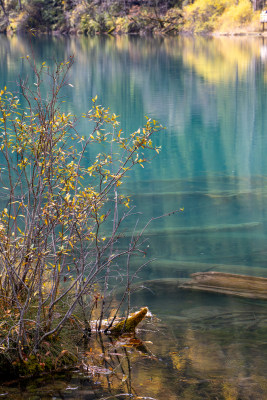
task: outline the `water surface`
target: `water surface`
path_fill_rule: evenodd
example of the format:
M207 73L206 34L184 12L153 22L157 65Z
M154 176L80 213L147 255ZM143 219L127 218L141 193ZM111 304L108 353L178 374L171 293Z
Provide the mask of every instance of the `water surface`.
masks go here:
M145 115L158 119L167 129L156 138L156 144L163 146L160 155L144 168L136 168L122 190L131 194L132 203L141 214L139 223L140 229L149 219L184 207L184 212L152 222L146 232L146 259L157 258L139 274L139 279L147 289L133 294L132 305L138 307L146 305L161 319L150 332L140 332L140 337L148 342L149 354L144 356L137 350L130 349L123 359L133 366L131 378L124 365L120 394L128 390L138 395L162 399L267 399L266 375L267 371L267 311L265 302L217 295L190 292L178 289L175 279L188 277L192 272L213 270L267 277L266 259L267 253L267 214L266 210L267 188L267 95L267 74L266 43L260 38L150 38L122 37L70 38L54 37L32 38L2 36L0 40L0 87L7 86L9 90L17 90L18 76L34 80L25 56L33 51L38 64L66 60L72 53L76 60L68 80L73 86L67 86L64 91L65 109L79 116L90 108L90 99L97 94L99 101L120 116L122 129L128 133L143 125ZM106 398L112 394L112 382L104 383L99 376L96 380L77 374L68 381L57 379L58 389L45 382L42 394L35 388L30 388L24 398L85 399L101 398L104 389ZM136 221L129 219L125 236L119 246L126 244ZM2 388L2 394L19 399L16 384L14 390ZM78 127L87 134L89 130L80 119ZM141 257L132 266L140 265Z

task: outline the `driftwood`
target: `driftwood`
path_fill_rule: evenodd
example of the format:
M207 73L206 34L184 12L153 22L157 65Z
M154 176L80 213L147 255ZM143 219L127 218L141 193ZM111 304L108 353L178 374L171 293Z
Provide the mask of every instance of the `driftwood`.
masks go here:
M119 335L123 333L134 333L137 326L144 318L148 312L148 308L146 307L145 307L140 310L140 311L133 314L127 318L114 325L114 326L110 328L110 333L114 335Z
M218 272L211 271L209 272L200 272L191 274L191 280L185 283L181 287L183 288L199 290L203 291L220 293L237 296L256 299L263 299L267 300L267 278L257 277L242 275Z

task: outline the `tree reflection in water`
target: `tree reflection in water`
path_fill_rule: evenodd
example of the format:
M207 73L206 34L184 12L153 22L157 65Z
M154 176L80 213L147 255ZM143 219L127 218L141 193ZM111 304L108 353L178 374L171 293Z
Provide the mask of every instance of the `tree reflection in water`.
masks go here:
M158 280L146 283L146 287L151 290L138 292L138 302L150 306L162 320L155 318L146 319L134 335L125 335L115 339L108 335L94 333L86 342L77 342L82 358L81 366L72 375L68 374L23 383L18 390L18 382L0 387L0 393L4 394L8 392L8 400L27 399L78 399L82 400L105 399L119 399L196 400L200 399L213 400L255 400L267 398L267 344L266 340L267 326L267 302L237 298L223 295L192 292L179 289L175 280ZM132 302L137 301L133 295ZM168 306L168 314L164 313ZM168 302L174 305L169 307Z

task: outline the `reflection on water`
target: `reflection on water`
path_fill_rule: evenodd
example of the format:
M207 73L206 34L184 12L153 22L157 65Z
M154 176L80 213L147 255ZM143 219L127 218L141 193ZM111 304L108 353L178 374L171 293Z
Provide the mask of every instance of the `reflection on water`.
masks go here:
M102 398L110 399L131 397L135 399L139 398L196 400L200 399L239 400L252 400L265 399L267 395L267 385L266 381L267 367L266 353L267 349L267 303L220 295L192 292L179 289L177 280L146 282L146 289L135 293L132 299L133 303L147 304L162 320L148 319L138 330L136 336L113 339L104 335L94 336L84 347L80 344L83 355L83 363L80 370L70 376L60 376L54 380L41 380L22 385L23 398L36 399L83 399L90 400ZM17 384L0 387L0 393L9 392L9 399L19 399Z
M1 392L6 398L67 399L91 399L114 396L114 391L121 394L131 391L136 396L145 396L160 399L185 399L254 400L267 398L266 374L267 370L267 312L265 303L223 296L179 290L176 279L188 278L191 272L215 270L267 277L267 214L266 210L267 188L267 137L265 132L267 124L266 43L260 38L138 38L134 37L58 38L54 37L32 38L2 36L0 40L0 85L16 91L18 75L31 81L33 76L24 57L33 50L38 66L44 61L52 65L54 59L61 61L74 54L76 60L69 79L72 86L67 86L64 92L65 110L79 115L90 108L90 99L97 94L100 101L121 117L123 131L130 132L143 124L145 114L157 118L168 129L155 141L164 148L159 157L144 168L135 169L121 190L130 194L136 211L142 212L137 230L150 218L184 207L184 212L152 222L146 232L145 259L141 257L131 265L135 267L151 257L157 258L139 274L139 281L146 281L147 290L135 292L132 297L132 305L138 307L146 305L163 321L139 333L138 337L147 343L148 355L133 347L107 344L108 350L98 352L105 363L112 363L110 373L100 375L95 371L95 379L78 373L67 380L57 379L54 385L45 382L41 395L38 388L28 387L26 394L18 394L17 387L2 387ZM135 217L124 229L124 235L118 246L125 246L135 224ZM78 128L88 133L81 119L78 123Z

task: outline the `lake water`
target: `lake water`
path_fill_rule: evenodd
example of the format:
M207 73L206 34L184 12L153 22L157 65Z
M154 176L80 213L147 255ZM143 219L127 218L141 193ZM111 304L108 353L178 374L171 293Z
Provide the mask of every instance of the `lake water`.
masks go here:
M38 64L65 60L70 55L75 55L75 62L68 81L74 86L65 88L64 97L66 110L80 115L90 109L90 101L97 93L99 102L120 116L123 131L131 132L143 125L145 115L157 119L167 128L155 141L163 150L149 165L135 169L123 190L131 195L132 202L140 214L140 228L151 218L182 208L183 212L152 222L147 230L146 259L155 258L139 275L139 281L145 281L146 290L136 292L131 300L134 307L149 306L152 313L161 319L139 334L150 350L143 353L123 344L118 358L127 359L128 367L116 361L123 370L119 393L133 393L132 398L179 399L257 400L267 398L267 302L179 290L176 279L188 278L193 272L214 270L267 277L267 129L267 43L261 38L149 38L127 37L66 38L60 37L26 38L1 36L0 41L0 87L7 86L9 90L16 90L18 77L33 79L25 57L33 51ZM91 399L104 397L115 398L112 378L95 380L78 373L67 379L59 378L54 382L45 382L41 393L38 384L22 389L24 399ZM17 387L1 387L2 397L18 399L20 395ZM87 130L80 121L79 130ZM129 233L135 224L130 220Z

